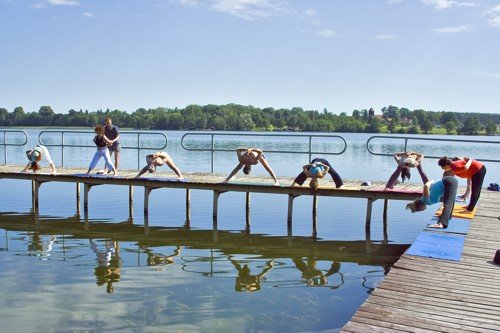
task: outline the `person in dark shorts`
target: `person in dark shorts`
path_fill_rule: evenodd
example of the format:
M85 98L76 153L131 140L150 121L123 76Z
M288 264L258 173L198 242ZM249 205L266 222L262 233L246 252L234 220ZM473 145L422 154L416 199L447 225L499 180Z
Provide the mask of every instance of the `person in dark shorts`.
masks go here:
M441 215L439 218L437 223L428 225L427 227L434 228L443 229L447 228L448 223L452 216L458 186L458 182L456 178L452 176L445 176L440 180L435 182L429 179L423 171L421 164L415 166L419 172L424 184L422 197L415 200L407 204L406 209L411 210L412 213L425 210L428 205L432 205L439 202L443 197L443 210Z
M119 164L119 159L121 147L119 140L120 136L118 127L112 124L112 118L107 117L105 121L105 125L104 127L105 131L105 135L112 143L108 148L110 156L114 156L114 165L117 171L118 170Z
M279 182L274 172L269 165L264 155L262 150L257 148L237 148L237 154L239 163L232 172L228 175L224 181L226 184L242 167L245 174L249 174L251 170L251 166L259 163L259 161L262 165L269 173L275 182L274 185L278 186Z
M303 166L303 170L295 179L291 185L292 186L298 185L302 186L307 178L311 178L309 185L311 189L316 190L319 184L318 181L319 178L323 178L326 174L330 174L332 178L335 183L337 188L339 188L343 185L343 181L337 172L333 168L329 162L325 159L321 158L315 158L308 164Z

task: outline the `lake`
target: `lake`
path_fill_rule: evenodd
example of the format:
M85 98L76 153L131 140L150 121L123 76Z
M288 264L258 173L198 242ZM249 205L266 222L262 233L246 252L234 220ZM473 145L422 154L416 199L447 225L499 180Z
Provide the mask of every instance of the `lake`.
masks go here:
M406 202L390 201L387 236L382 232L382 201L374 202L371 234L365 234L366 199L320 197L318 201L317 238L312 237L311 197L295 198L292 237L287 237L287 196L252 194L250 229L246 229L245 193L224 193L219 200L218 231L212 230L212 193L208 191L191 191L191 219L188 227L185 220L185 191L175 189L158 189L150 195L150 212L146 222L142 212L142 188L134 189L134 219L128 215L128 188L124 186L97 186L91 190L89 217L76 216L74 183L46 183L41 188L39 215L31 213L31 187L28 181L1 180L0 188L0 280L3 287L0 293L0 317L3 332L85 331L94 332L256 332L303 332L336 331L348 321L430 219L437 207L414 215L404 210ZM347 140L347 150L341 155L325 156L344 179L386 180L396 167L392 157L371 155L364 146L370 134L340 134ZM455 155L494 159L498 154L498 145L480 146L473 143L426 142L408 146L408 150L420 151L427 155ZM167 150L183 172L211 172L211 156L209 152L185 150L179 143L184 132L168 132ZM220 147L259 146L265 150L302 151L307 148L307 140L275 137L261 138L249 133L238 133L222 140ZM308 155L295 153L265 153L270 165L279 176L295 176L308 161ZM65 147L64 166L79 167L85 172L94 152L94 148ZM7 147L7 164L25 164L24 150L36 144L41 129L28 129L29 141L24 147ZM235 152L215 152L214 157L214 172L229 173L236 164ZM122 150L121 169L137 168L137 150ZM374 150L389 153L402 150L402 146L388 139L375 145ZM319 141L313 144L314 151L336 151L341 147L337 141ZM423 166L432 179L440 177L441 171L435 159L426 159ZM486 163L488 173L483 183L498 182L499 163ZM65 139L65 144L88 144L93 135L81 134ZM210 146L209 136L193 140L190 146L200 148ZM62 162L61 148L48 147L57 166ZM144 145L161 145L161 137L151 137L140 141ZM61 137L48 135L42 139L48 144L59 144ZM135 136L123 135L122 145L134 145ZM500 141L497 137L465 137L465 139ZM266 171L258 165L252 173L265 175ZM412 172L412 182L420 182L417 172ZM456 135L436 138L463 138ZM150 151L141 149L141 158Z

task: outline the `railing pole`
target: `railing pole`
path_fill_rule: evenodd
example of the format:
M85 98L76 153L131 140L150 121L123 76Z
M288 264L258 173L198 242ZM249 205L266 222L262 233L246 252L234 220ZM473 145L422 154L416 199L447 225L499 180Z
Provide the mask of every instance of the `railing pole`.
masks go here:
M214 171L214 136L212 133L211 138L211 173L215 172Z
M7 147L6 140L6 133L4 130L3 135L4 151L4 163L6 166L7 162L7 155L6 151Z
M62 146L61 149L61 153L62 157L61 158L61 166L64 167L64 131L62 131L61 134L61 142Z
M140 169L140 133L138 133L137 136L137 167L139 171Z

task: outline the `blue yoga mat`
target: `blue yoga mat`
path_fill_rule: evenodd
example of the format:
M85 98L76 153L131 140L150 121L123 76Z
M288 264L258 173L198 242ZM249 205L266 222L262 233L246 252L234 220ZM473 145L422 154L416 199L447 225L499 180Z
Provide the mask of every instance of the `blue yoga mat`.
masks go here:
M410 255L455 261L460 261L465 239L465 235L455 235L429 232L423 231L417 238L407 251L406 254Z
M453 218L449 221L448 226L449 227L445 229L441 229L431 228L425 227L424 230L448 234L467 234L469 229L470 224L470 220L469 219L457 218ZM437 217L433 217L430 222L430 224L434 224L438 222L439 218Z

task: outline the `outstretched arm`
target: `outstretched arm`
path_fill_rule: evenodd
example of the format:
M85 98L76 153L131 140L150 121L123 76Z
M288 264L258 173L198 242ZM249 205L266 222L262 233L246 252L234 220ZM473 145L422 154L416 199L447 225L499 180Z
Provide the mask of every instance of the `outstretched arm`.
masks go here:
M146 173L149 167L149 165L146 165L135 177L135 178L139 178L141 176L145 173Z
M239 163L234 169L226 178L223 182L223 183L227 183L243 166L244 165L243 163Z
M424 197L429 198L430 194L430 187L432 183L433 182L429 181L424 185L423 189L423 193Z
M29 168L31 164L31 162L28 162L28 163L25 167L21 172L26 172Z
M269 173L275 182L274 185L279 185L279 182L274 172L269 165L266 159L264 158L260 158L260 162Z
M468 178L467 180L467 184L466 191L463 195L459 196L464 200L468 200L466 199L470 196L471 192L471 188L472 180Z

